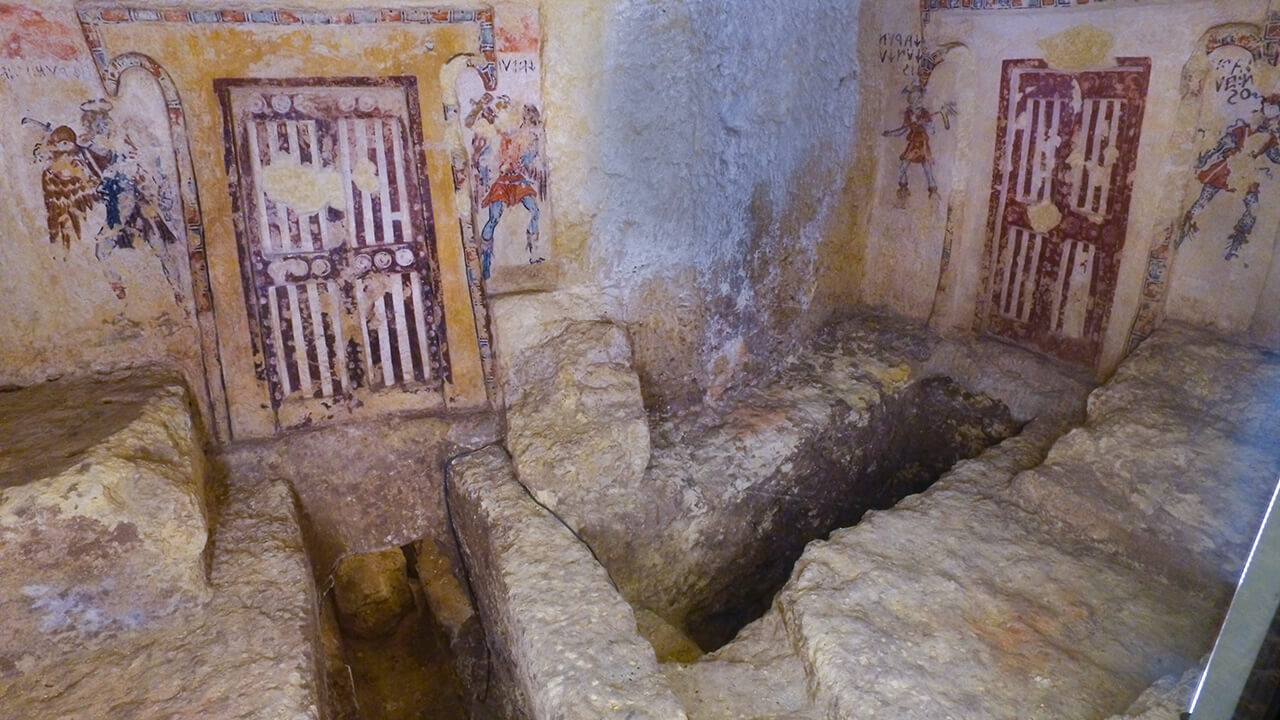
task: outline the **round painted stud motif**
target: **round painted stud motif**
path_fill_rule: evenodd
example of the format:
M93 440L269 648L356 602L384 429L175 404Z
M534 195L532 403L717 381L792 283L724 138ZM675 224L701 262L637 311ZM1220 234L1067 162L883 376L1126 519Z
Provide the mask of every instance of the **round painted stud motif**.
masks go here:
M328 259L324 258L315 258L311 264L311 272L314 276L321 277L325 277L331 272L332 266Z
M292 107L292 99L287 95L279 94L271 97L271 103L272 109L278 113L287 113Z
M378 253L374 256L374 264L379 269L387 269L392 263L392 255L388 252L383 251Z
M414 254L409 248L399 248L394 255L397 263L402 266L407 266L412 264L414 260Z
M364 254L356 256L354 263L358 271L366 271L372 268L372 260L369 255L362 255Z

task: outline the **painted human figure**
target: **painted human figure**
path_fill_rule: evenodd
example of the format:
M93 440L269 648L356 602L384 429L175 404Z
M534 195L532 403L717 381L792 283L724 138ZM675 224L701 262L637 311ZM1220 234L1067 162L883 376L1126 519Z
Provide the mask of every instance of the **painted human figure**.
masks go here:
M490 276L495 232L506 209L516 204L522 204L529 213L529 222L526 231L526 248L530 265L544 260L535 254L535 245L538 238L540 179L539 161L541 140L541 118L536 106L525 104L518 125L511 123L499 128L498 151L498 177L490 186L480 205L489 209L489 218L481 233L481 255L482 275L486 280ZM512 113L511 109L503 108L498 112Z
M179 240L161 215L156 201L159 196L159 187L140 161L138 147L127 134L117 131L110 115L111 105L107 100L91 100L81 105L84 133L80 138L80 143L100 172L99 194L106 209L106 223L98 235L95 246L95 255L103 262L119 248L134 248L138 239L146 243L155 253L180 305L183 303L178 253L170 250ZM105 265L114 291L122 300L126 295L123 280L110 266Z
M1226 130L1214 146L1200 155L1196 163L1197 179L1202 185L1200 195L1187 210L1182 220L1175 247L1180 247L1185 241L1194 237L1198 229L1195 219L1207 206L1212 199L1221 191L1236 192L1229 182L1231 173L1230 162L1243 149L1245 142L1255 131L1245 119L1237 119Z
M939 115L943 117L945 125L949 128L948 108L938 112L932 112L924 106L924 88L918 84L905 89L907 103L902 126L883 132L884 137L906 137L906 146L899 158L898 188L896 194L897 205L902 208L910 194L908 175L911 165L920 165L926 181L930 197L937 197L937 185L933 170L933 160L928 136L934 133L933 118Z
M473 131L472 144L472 165L481 188L487 188L491 181L488 158L492 151L492 147L497 143L498 134L494 126L498 118L498 114L509 106L510 99L507 95L495 96L487 92L472 102L472 106L464 120L464 125Z
M51 243L61 244L66 251L83 237L89 212L101 204L105 219L95 236L95 256L104 263L104 271L116 296L122 300L128 295L122 278L106 261L118 248L134 248L140 238L155 252L180 306L184 304L181 288L181 254L170 249L179 240L160 213L161 186L153 178L163 172L153 157L154 175L141 163L139 149L128 135L116 129L110 114L112 104L99 98L81 104L83 132L79 136L65 124L52 129L44 142L36 147L36 158L43 161L42 186ZM49 128L49 124L25 117L23 123Z
M1252 153L1252 158L1266 157L1274 164L1280 165L1280 92L1265 96L1262 100L1262 120L1257 128L1256 132L1267 134L1267 139L1261 147Z
M1228 260L1238 257L1240 249L1245 245L1256 224L1256 209L1259 198L1260 187L1259 183L1255 182L1248 187L1243 200L1245 210L1234 226L1232 233L1229 237L1227 249L1224 258Z
M1248 156L1254 159L1265 157L1273 164L1280 165L1280 94L1275 93L1261 97L1260 120L1255 127L1243 118L1234 121L1215 145L1197 159L1197 178L1202 184L1201 193L1184 216L1175 246L1179 246L1199 231L1194 219L1220 191L1236 192L1229 182L1231 174L1230 163L1242 150L1247 139L1256 134L1267 134L1265 142ZM1230 260L1239 256L1239 251L1245 245L1256 224L1256 208L1259 202L1260 182L1252 182L1242 198L1244 209L1229 235L1225 259ZM1264 167L1262 171L1268 178L1273 173Z

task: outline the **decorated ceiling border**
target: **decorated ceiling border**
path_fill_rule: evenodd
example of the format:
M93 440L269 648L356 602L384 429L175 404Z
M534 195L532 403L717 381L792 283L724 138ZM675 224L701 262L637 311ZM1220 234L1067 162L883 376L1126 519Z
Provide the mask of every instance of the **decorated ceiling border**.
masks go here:
M251 9L198 9L126 7L82 5L76 9L92 55L101 70L109 65L97 25L137 22L208 24L322 25L413 24L443 24L476 23L479 27L479 48L485 62L478 68L487 90L496 89L496 55L493 8L488 7L466 8L441 8L419 7L317 10ZM104 73L104 81L111 80Z
M397 24L477 24L481 61L474 64L487 91L497 89L497 67L493 8L486 6L468 8L390 7L328 10L240 9L106 6L86 3L75 6L85 40L108 96L117 96L122 73L137 67L156 79L167 109L171 139L176 156L178 179L197 325L201 340L205 380L204 394L212 417L212 433L221 443L232 439L227 394L218 352L219 346L214 316L211 278L206 260L204 224L184 110L176 86L166 70L147 55L130 51L112 58L108 55L100 26L127 23L190 24L248 24L290 26ZM468 283L478 321L484 308L478 278L469 273ZM494 401L491 356L484 368L487 390ZM487 321L476 328L483 352L489 341Z
M1107 5L1114 4L1114 0L921 0L921 11L926 12L933 12L947 10L988 10L1011 9L1048 9L1102 4Z

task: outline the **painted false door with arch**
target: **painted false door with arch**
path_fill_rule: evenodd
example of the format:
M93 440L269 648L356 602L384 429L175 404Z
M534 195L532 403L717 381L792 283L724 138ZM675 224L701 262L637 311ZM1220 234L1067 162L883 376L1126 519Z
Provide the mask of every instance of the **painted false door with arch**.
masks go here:
M410 77L285 80L225 79L215 82L228 135L228 169L235 206L238 246L260 380L279 429L307 425L340 417L366 417L386 412L441 407L443 382L449 375L443 314L437 301L439 294L429 193L423 172L421 132L416 85Z
M1131 194L1150 71L1148 58L1120 58L1116 67L1068 72L1050 68L1043 60L1007 60L1003 66L987 250L990 265L984 327L987 332L1070 362L1094 366L1098 361L1115 293L1120 258L1126 235Z

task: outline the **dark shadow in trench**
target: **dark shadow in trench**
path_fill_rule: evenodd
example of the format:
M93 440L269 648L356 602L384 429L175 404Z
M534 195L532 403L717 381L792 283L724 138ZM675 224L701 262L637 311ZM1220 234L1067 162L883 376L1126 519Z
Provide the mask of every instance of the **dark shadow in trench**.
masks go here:
M375 636L357 632L340 620L334 591L326 592L322 600L325 632L326 671L331 709L335 720L467 720L469 716L464 701L464 689L457 676L446 631L432 615L421 591L412 547L406 545L406 573L414 599L388 633Z

